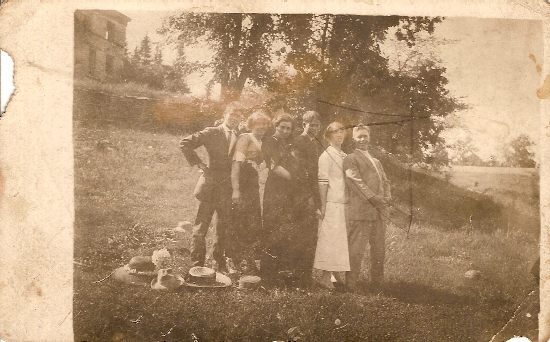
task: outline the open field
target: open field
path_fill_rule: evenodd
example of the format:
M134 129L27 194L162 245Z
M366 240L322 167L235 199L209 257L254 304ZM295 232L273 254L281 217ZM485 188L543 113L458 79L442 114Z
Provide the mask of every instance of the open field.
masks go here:
M485 232L441 229L433 225L414 226L409 234L393 226L388 229L386 272L388 283L381 293L372 293L366 283L362 294L330 294L317 289L299 290L291 287L242 293L234 288L216 292L183 290L177 293L158 293L145 288L137 288L117 284L110 279L97 283L115 268L124 264L134 255L148 254L154 249L168 246L175 257L174 268L183 272L188 265L188 240L174 242L171 230L181 220L193 221L197 203L191 194L199 173L188 166L178 148L179 136L118 128L114 126L100 127L83 126L75 123L75 185L76 211L75 234L75 282L74 317L75 339L79 341L266 341L290 339L287 330L297 325L303 340L346 341L447 341L451 340L488 341L507 321L523 298L536 286L528 272L538 253L536 237L521 231L501 231ZM532 318L522 329L531 339L536 335L536 312L531 312ZM481 278L473 280L464 278L464 272L470 269L481 270Z
M499 222L500 229L508 231L515 231L520 230L538 237L540 228L539 195L539 178L538 169L532 168L488 167L460 166L454 166L431 174L441 179L447 179L449 183L471 193L480 195L489 199L502 208L499 214L502 218Z
M454 184L473 191L486 194L499 203L506 205L517 207L521 211L538 213L539 199L539 181L538 170L534 168L485 167L459 166L454 166L448 171L449 175L449 181Z

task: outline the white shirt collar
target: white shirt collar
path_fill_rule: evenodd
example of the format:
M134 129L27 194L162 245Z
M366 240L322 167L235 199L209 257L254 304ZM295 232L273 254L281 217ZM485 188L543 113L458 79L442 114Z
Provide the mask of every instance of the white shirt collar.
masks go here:
M236 130L233 130L226 126L225 123L222 123L221 125L223 129L227 139L230 139L231 137L231 133L237 134Z
M331 153L338 155L343 158L347 155L346 154L344 151L336 149L336 148L331 145L330 144L327 148L328 152Z

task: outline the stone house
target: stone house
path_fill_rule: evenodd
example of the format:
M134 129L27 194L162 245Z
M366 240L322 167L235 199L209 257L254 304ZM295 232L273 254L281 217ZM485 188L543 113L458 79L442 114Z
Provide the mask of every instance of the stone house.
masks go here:
M75 13L74 30L75 34L74 63L74 68L75 78L91 78L100 81L108 81L120 78L122 68L125 62L126 26L131 19L125 15L117 11L111 10L77 10Z

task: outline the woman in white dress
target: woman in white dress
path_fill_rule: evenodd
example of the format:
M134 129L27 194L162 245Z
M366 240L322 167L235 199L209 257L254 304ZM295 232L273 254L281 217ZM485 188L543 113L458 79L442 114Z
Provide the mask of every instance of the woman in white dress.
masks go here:
M331 279L332 273L339 284L344 285L345 273L350 270L346 224L345 209L347 198L343 165L343 160L346 155L341 149L345 134L345 127L340 122L332 122L325 130L325 138L330 144L320 157L318 162L319 170L318 179L322 206L321 211L321 221L319 229L314 264L315 269L321 270L320 285L326 288L334 289Z

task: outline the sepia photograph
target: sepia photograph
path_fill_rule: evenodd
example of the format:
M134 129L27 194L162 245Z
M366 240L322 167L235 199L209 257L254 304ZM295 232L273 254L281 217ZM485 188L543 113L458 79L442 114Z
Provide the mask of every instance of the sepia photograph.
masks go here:
M74 341L506 341L515 336L538 340L540 237L539 186L540 99L536 93L543 79L544 38L542 21L523 19L397 16L308 13L233 13L83 9L74 12L73 119L74 165L74 217L73 323Z

